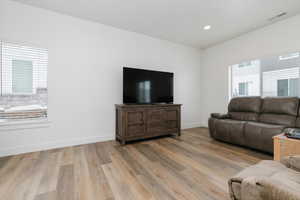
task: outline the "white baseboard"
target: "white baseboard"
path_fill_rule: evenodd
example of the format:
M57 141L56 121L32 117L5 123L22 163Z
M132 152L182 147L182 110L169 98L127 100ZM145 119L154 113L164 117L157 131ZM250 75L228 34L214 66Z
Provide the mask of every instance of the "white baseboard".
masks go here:
M203 127L208 127L208 118L207 120L200 122L202 128Z
M41 144L35 144L20 146L14 147L12 148L0 149L0 157L1 157L26 153L39 151L52 149L78 145L85 144L100 142L105 141L112 140L114 139L114 135L110 135L108 136L96 136L92 137L78 138L67 140L61 141L57 141Z
M59 141L55 141L47 143L39 144L33 144L14 147L0 149L0 157L1 157L26 153L39 151L52 149L65 147L78 145L85 144L100 142L105 141L112 140L115 138L114 135L108 135L106 136L96 136L92 137L78 138L67 140ZM182 129L192 128L199 127L203 127L203 124L199 122L193 122L191 123L183 123L182 125Z
M202 126L200 122L192 122L190 123L183 123L181 128L184 129L193 128L197 127L201 127Z

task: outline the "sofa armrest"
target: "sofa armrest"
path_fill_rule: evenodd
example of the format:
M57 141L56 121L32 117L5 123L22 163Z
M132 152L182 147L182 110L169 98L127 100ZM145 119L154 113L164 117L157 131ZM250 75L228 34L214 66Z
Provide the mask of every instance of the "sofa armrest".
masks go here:
M227 114L215 113L211 113L211 117L213 118L220 119L228 119L231 117Z
M261 195L262 191L262 187L258 184L258 181L256 177L248 177L243 180L241 184L240 199L243 200L264 200L262 196ZM267 200L272 200L270 199L269 199Z
M281 162L283 164L287 167L295 170L299 172L300 172L300 155L295 155L291 156L287 156L282 159Z
M241 190L241 199L244 200L296 200L300 200L300 193L297 188L293 188L283 182L266 177L250 177L245 179L242 183Z

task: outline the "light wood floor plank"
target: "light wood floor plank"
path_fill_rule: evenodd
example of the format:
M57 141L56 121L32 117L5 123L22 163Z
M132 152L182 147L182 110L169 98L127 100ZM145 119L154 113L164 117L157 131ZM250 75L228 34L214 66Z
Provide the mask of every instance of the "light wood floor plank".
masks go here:
M42 178L37 194L49 193L56 190L59 174L60 169L62 160L63 153L61 152L57 152L59 153L51 153L47 161L47 166Z
M60 169L58 178L57 189L56 187L57 195L57 200L74 200L74 166L72 165L63 165Z
M98 155L96 151L96 146L92 144L90 145L85 146L85 153L87 160L90 175L92 184L93 190L97 199L98 200L108 200L114 199L114 197L104 173L102 167L102 161L99 160Z

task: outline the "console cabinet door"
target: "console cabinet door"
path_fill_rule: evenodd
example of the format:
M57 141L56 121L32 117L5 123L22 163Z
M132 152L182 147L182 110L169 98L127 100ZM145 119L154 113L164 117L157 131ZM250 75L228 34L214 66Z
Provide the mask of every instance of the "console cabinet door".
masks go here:
M129 137L141 136L145 135L145 111L143 110L137 110L133 111L127 111L126 114L127 115L126 120L127 118L126 136Z
M179 116L180 114L178 109L168 109L166 110L165 111L165 116L164 114L165 120L165 125L167 130L170 131L177 131L179 127L179 124L178 124L180 120L179 121Z
M166 112L162 109L152 109L147 111L147 132L150 134L155 135L162 132L163 131L165 127L164 126L164 112Z

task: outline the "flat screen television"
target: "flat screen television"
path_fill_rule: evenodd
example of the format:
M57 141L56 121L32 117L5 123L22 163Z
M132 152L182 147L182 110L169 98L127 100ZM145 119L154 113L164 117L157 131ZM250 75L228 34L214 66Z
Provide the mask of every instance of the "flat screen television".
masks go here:
M174 74L169 72L165 72L148 70L133 68L123 67L123 104L145 104L168 103L173 103L173 80Z

